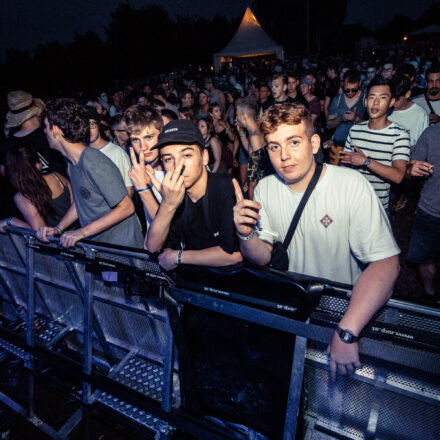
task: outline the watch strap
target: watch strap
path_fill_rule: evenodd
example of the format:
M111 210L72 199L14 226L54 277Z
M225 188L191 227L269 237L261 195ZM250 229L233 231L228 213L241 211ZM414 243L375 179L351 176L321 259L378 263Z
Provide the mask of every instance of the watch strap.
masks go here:
M336 331L342 342L349 344L353 343L358 342L359 338L359 337L354 335L350 330L346 329L342 329L338 326L337 325Z

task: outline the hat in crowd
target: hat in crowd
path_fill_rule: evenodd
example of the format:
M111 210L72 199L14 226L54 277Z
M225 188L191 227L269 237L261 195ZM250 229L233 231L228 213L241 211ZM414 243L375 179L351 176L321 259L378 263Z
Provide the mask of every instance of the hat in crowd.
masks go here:
M203 93L204 94L209 98L210 98L210 92L208 90L204 89L202 91L201 89L199 93Z
M306 84L310 86L314 85L313 84L312 81L308 78L303 78L302 80L301 78L300 84Z
M5 127L8 128L17 127L27 120L36 116L40 116L45 106L44 102L40 98L35 98L29 93L22 91L10 91L7 96L7 100L9 108L10 109L6 116L6 122Z
M281 65L277 65L274 67L274 71L280 73L284 70L283 69Z
M173 144L187 144L189 145L196 144L203 148L204 144L203 138L200 131L192 121L181 119L177 120L174 120L165 125L158 137L158 143L151 149L159 148L159 149L165 146Z

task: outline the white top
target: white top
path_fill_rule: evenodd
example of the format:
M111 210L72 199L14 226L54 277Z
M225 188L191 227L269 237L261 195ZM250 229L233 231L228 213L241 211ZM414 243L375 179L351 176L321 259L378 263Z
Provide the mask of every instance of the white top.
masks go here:
M316 186L305 207L288 249L289 259L289 271L352 285L356 282L366 264L396 255L400 252L393 236L389 220L372 187L360 173L347 168L326 165L326 172ZM277 174L261 179L255 190L254 199L262 204L259 237L273 243L273 237L278 233L280 242L284 240L296 209L303 194L292 191Z
M417 141L421 134L429 125L429 116L427 112L421 107L417 104L413 103L408 109L402 110L394 110L388 118L389 120L398 124L405 128L409 131L410 137L410 146L412 147L416 145Z
M160 182L162 182L164 178L165 174L165 172L160 170L154 170L154 175L156 179ZM146 229L148 232L148 229L153 220L149 215L145 206L144 204L144 210L146 218ZM152 191L158 203L160 204L162 200L162 197L159 191L158 192L154 186L153 185L152 190Z
M345 151L355 152L354 147L358 147L365 155L382 164L391 167L394 160L404 160L409 162L410 154L410 140L408 131L403 127L395 123L391 123L388 127L380 130L373 130L368 127L368 121L357 124L354 124L351 128L345 144ZM361 166L359 167L353 167L365 176L374 188L384 208L387 209L389 202L390 182L386 179L374 173L370 170Z
M131 166L130 163L131 163L127 153L120 147L110 141L108 144L99 150L115 163L121 173L126 187L132 187L133 185L128 175L129 170Z
M423 108L428 114L432 112L431 111L425 98L425 97L424 93L412 99L413 103L414 102ZM440 116L440 99L438 99L434 101L430 99L430 103L435 113Z

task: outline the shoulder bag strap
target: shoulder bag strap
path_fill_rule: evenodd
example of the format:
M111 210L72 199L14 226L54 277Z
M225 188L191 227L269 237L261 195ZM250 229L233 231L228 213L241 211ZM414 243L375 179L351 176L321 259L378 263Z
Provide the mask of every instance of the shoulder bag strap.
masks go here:
M317 162L314 174L312 177L304 194L302 197L297 209L296 210L283 243L283 247L287 250L299 221L301 215L308 200L318 181L322 171L323 165Z
M426 94L424 95L425 99L425 100L430 110L430 112L435 114L435 112L431 104L429 99L428 98Z

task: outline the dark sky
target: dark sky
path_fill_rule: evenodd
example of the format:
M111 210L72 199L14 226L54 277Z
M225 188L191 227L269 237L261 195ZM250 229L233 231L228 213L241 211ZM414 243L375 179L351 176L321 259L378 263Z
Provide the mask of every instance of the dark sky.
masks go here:
M0 0L0 61L4 60L5 50L9 48L33 49L39 43L57 40L63 43L71 41L75 32L82 33L93 29L103 36L105 25L109 22L110 14L121 0ZM431 4L433 0L350 0L347 10L346 23L362 22L365 26L374 29L379 27L391 19L395 14L400 13L406 14L413 18L419 17ZM250 2L245 0L161 0L156 3L159 3L172 15L178 13L191 16L197 15L209 18L218 13L231 17L241 15ZM146 0L130 0L131 4L136 7L154 2Z

